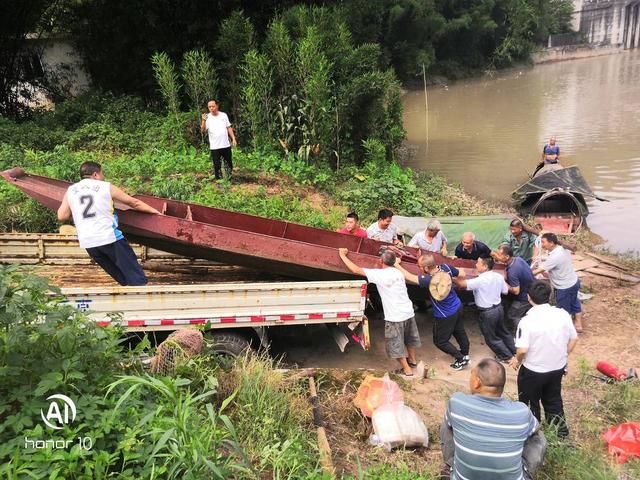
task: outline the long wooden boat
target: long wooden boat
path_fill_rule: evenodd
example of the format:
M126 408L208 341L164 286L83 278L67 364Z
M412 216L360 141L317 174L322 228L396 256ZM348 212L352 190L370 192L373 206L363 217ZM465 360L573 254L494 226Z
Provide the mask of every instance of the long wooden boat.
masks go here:
M353 278L339 257L337 249L343 247L352 252L349 256L355 263L365 268L376 268L381 247L390 248L390 244L292 223L146 195L135 196L162 212L162 216L146 214L134 211L127 206L115 203L120 228L130 240L149 247L192 258L206 259L263 270L295 278L314 280L328 280ZM25 173L20 167L1 172L3 178L51 210L57 210L70 183L50 178ZM475 262L457 259L453 260L434 254L438 262L451 264L464 269L469 277L476 276ZM403 267L414 273L418 273L416 259L420 252L406 246L402 253Z
M534 216L537 222L542 224L544 230L566 230L557 233L575 233L589 213L587 200L592 199L607 201L595 194L585 180L577 166L564 167L559 164L544 165L540 164L527 183L519 186L512 194L515 206L521 213Z

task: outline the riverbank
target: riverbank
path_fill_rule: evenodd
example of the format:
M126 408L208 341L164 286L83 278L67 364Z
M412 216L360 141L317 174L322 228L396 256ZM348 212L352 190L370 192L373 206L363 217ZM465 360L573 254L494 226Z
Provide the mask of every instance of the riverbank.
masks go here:
M363 224L374 221L378 210L384 207L405 216L432 216L486 214L497 213L500 208L466 194L462 188L428 172L416 173L388 159L383 144L375 140L364 141L365 161L360 166L346 160L335 170L313 160L304 161L291 154L273 150L256 150L246 147L234 149L234 172L232 180L214 181L209 153L198 131L194 131L193 115L185 114L176 120L135 107L135 103L125 98L112 100L97 117L86 110L87 106L82 103L63 105L59 112L38 115L23 124L0 119L0 170L21 166L28 172L73 182L77 181L78 168L83 161L92 160L102 164L108 180L132 193L142 193L330 229L339 227L348 211L358 211ZM0 199L5 207L0 213L0 231L53 232L59 227L54 215L4 181L0 185Z
M559 47L547 48L532 54L532 61L533 65L555 62L589 58L605 55L618 54L625 52L623 47L608 45L596 45L582 44L580 45L571 45Z

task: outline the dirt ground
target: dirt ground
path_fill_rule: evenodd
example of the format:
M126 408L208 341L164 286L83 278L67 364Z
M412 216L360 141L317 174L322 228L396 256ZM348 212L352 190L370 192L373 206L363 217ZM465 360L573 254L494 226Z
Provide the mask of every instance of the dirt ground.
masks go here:
M400 462L414 466L415 471L436 471L440 466L440 447L438 441L438 430L449 396L456 391L467 391L470 368L454 372L449 366L451 359L434 347L431 340L432 318L430 314L418 313L417 318L423 344L417 354L426 364L427 379L406 381L394 375L404 391L405 402L419 412L428 427L431 444L428 449L387 453L368 444L368 437L371 432L370 421L364 419L352 403L357 388L367 373L383 374L396 368L395 363L386 358L384 351L382 319L375 318L370 321L372 348L366 352L356 346L349 346L345 353L341 353L328 335L314 335L306 342L298 336L296 342L289 336L289 342L275 345L283 352L287 363L294 363L301 367L323 368L324 382L320 381L320 392L323 399L323 414L326 418L328 435L338 471L357 475L359 464L363 466L380 463L395 464ZM590 366L594 375L597 360L606 360L625 370L631 367L640 368L639 356L640 320L640 284L632 286L613 280L587 274L582 277L582 291L594 294L593 298L583 303L584 315L584 332L569 360L569 367L563 394L568 421L571 429L572 416L586 399L571 388L580 371L580 363ZM483 358L494 356L484 343L477 324L477 313L473 307L465 307L465 321L471 344L472 366ZM517 399L516 372L507 368L506 396Z
M417 472L436 471L440 466L440 450L437 433L449 396L456 391L466 391L471 367L483 358L494 356L484 343L477 324L477 311L472 307L465 307L465 322L471 342L471 366L460 371L453 371L449 366L451 358L433 346L431 335L433 319L430 313L417 313L416 319L422 338L422 346L418 351L418 358L426 363L426 378L406 381L396 376L391 377L399 382L404 392L405 402L419 413L429 429L430 448L389 453L369 445L368 438L371 431L371 422L363 417L353 403L357 388L367 373L381 375L396 368L395 362L387 359L384 350L382 319L372 315L369 321L372 345L368 352L351 343L342 354L325 326L283 327L272 329L272 351L287 368L313 368L318 370L318 386L323 414L337 472L357 475L359 468L381 463L392 464L404 463ZM597 360L607 360L624 369L634 367L640 370L639 352L640 324L640 283L635 286L585 273L582 277L582 291L592 293L593 298L583 303L585 330L569 360L569 372L564 384L565 407L570 428L573 415L586 399L576 390L573 395L571 385L578 376L580 363L590 366L594 374ZM148 271L151 283L202 283L244 281L273 281L279 278L245 268L219 265L198 267L173 273ZM95 266L76 266L72 268L39 266L38 273L48 276L57 284L68 286L113 284L109 277ZM515 399L517 395L516 372L508 368L506 395Z

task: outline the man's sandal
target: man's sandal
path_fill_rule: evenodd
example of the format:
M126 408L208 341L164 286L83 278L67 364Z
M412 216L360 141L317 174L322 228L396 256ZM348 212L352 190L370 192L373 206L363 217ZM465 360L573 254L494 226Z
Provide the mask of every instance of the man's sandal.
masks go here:
M406 377L410 377L414 376L413 372L409 374L405 373L403 369L401 368L396 370L395 370L392 372L391 373L398 375L404 376Z

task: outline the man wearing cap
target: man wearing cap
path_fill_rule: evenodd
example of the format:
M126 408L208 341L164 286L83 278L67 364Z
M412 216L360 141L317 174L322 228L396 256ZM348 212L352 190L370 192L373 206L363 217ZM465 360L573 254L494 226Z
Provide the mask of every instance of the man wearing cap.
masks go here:
M400 259L396 259L396 267L404 276L407 282L418 285L423 288L428 289L431 301L433 314L435 318L433 325L433 342L437 348L453 357L454 361L450 366L455 370L460 370L470 363L469 351L469 340L464 327L463 316L463 307L461 302L452 286L452 277L464 277L464 272L446 264L437 265L432 255L423 255L418 260L418 265L423 274L417 276L404 269L400 263ZM452 336L455 338L460 348L456 348L450 341Z
M494 264L493 258L481 258L477 259L476 268L479 274L477 278L467 280L454 277L453 281L461 288L465 288L473 292L475 304L480 312L479 319L480 328L486 343L500 361L511 364L515 363L516 350L512 334L507 330L504 320L504 312L501 302L501 294L508 294L508 286L501 275L492 271Z
M396 257L393 252L386 250L381 254L379 261L380 268L370 269L359 267L347 257L349 249L339 248L339 254L341 259L352 273L366 277L369 282L375 284L382 301L385 320L385 336L386 352L389 357L397 360L401 368L393 373L403 374L407 377L413 377L412 367L417 366L416 349L421 346L421 342L414 315L413 304L409 298L404 277L401 272L394 268Z
M515 332L521 319L531 307L527 294L530 285L535 279L535 278L529 266L522 258L513 256L513 251L509 245L505 244L499 246L495 254L498 261L506 265L507 284L509 285L509 292L512 301L507 312L508 327Z

